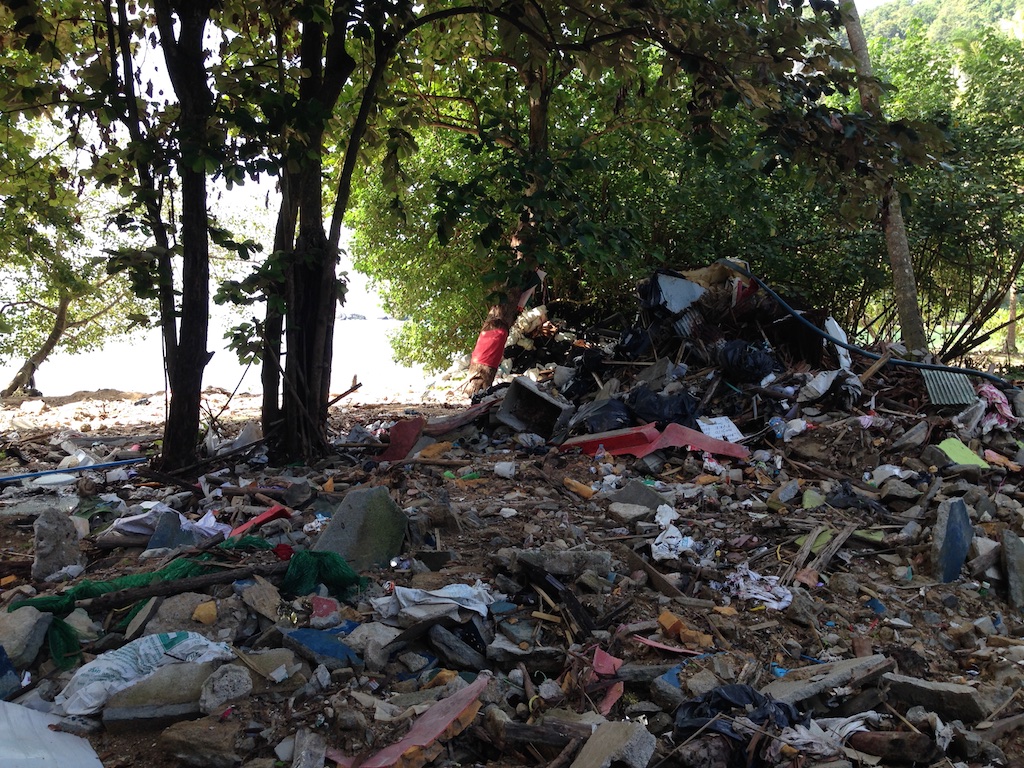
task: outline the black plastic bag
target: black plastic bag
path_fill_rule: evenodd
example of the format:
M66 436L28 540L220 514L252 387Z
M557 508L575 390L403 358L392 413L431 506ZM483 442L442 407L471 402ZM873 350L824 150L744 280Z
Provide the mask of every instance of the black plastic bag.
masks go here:
M673 422L696 428L695 418L700 403L686 391L671 395L656 393L645 385L633 389L627 396L626 401L638 421L646 423L656 423L663 424Z
M719 362L722 374L730 381L745 383L759 382L775 369L776 361L770 353L742 340L734 340L725 343L719 352Z

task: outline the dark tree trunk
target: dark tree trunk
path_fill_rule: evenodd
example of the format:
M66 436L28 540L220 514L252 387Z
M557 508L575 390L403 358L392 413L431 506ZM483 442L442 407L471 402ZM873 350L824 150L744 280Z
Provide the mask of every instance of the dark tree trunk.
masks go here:
M209 302L209 257L206 174L203 159L206 153L208 124L213 112L213 96L207 81L203 36L211 7L209 0L180 1L156 0L154 6L168 73L180 104L177 133L180 155L178 166L182 195L181 210L182 288L178 345L168 360L167 369L171 392L163 442L162 467L166 470L180 469L194 462L198 437L203 371L210 357L207 347Z
M67 314L71 300L69 296L62 295L57 308L54 313L54 321L50 332L39 349L28 358L4 390L0 393L1 397L9 397L19 389L26 387L33 378L36 371L56 347L68 327L68 319Z

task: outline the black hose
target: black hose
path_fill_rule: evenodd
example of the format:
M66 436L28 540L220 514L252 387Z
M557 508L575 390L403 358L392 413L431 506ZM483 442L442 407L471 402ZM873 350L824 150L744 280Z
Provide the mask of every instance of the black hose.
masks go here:
M777 302L780 307L820 337L843 348L874 360L881 360L881 355L868 351L835 338L809 321L801 314L788 305L775 291L744 267L736 262L726 259L721 259L717 262L754 281ZM1017 389L1004 379L993 374L973 369L948 366L894 358L890 358L886 363L924 370L945 371L983 378L1010 389Z

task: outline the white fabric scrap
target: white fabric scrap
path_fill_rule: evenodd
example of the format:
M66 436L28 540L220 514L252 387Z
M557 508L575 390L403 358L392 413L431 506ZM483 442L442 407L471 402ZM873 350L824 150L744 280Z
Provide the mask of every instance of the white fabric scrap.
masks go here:
M779 576L763 576L749 569L748 565L742 564L726 579L726 585L732 595L739 599L746 600L750 599L760 601L768 608L778 610L783 610L791 604L793 599L792 593L789 589L778 584Z
M476 612L486 619L489 605L505 596L490 592L489 586L478 580L475 585L452 584L438 590L423 590L395 586L393 595L372 599L371 603L376 613L383 619L396 619L400 626L410 626L421 621L433 619L450 618L457 620L461 619L460 611Z
M683 536L679 529L673 525L669 525L656 539L651 548L652 556L657 561L677 559L686 551L693 550L696 541L688 536Z

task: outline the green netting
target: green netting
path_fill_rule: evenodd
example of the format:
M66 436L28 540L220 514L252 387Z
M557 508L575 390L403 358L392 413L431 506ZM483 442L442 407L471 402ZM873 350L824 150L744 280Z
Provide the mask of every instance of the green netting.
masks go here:
M71 625L60 619L55 617L48 628L47 635L48 645L52 660L61 669L66 670L74 666L80 660L82 653L78 635L76 631Z
M333 552L311 551L306 550L297 552L293 555L280 589L286 594L300 596L312 593L318 584L323 583L334 596L341 598L354 586L361 586L364 582L340 555Z
M132 588L142 587L158 581L167 581L188 578L212 572L215 568L210 565L190 559L178 559L157 571L122 576L105 582L84 581L62 594L25 599L16 602L7 608L9 612L25 606L32 606L41 611L52 613L58 616L65 616L75 609L75 601L93 598L111 592ZM209 559L210 555L206 553L201 559Z
M248 549L269 550L273 548L269 542L258 536L249 535L236 538L230 538L218 545L218 548L227 550Z

